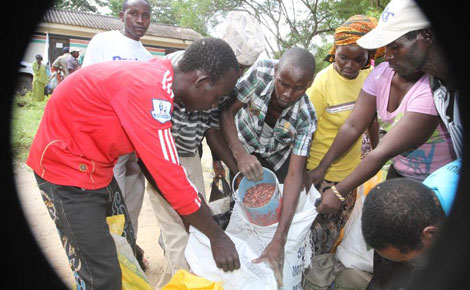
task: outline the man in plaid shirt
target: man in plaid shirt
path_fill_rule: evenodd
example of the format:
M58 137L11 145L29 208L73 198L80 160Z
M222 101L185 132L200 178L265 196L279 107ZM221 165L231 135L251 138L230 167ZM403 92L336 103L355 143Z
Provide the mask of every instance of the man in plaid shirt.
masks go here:
M275 172L280 182L284 184L282 209L278 227L273 239L260 256L255 262L267 261L273 269L277 279L282 285L282 273L284 258L284 248L292 219L296 209L300 192L303 187L303 175L313 134L316 128L316 118L314 109L305 92L313 82L315 71L315 61L313 55L303 48L291 48L285 52L279 60L261 60L255 63L243 76L237 83L230 102L221 115L221 129L236 161L239 171L250 180L261 180L263 166Z

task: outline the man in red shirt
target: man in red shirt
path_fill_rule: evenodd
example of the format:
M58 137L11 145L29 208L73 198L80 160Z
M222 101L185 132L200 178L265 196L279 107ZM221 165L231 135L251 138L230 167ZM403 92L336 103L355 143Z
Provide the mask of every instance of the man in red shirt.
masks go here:
M32 145L27 163L34 171L42 196L55 223L67 254L79 289L121 289L121 274L115 246L106 223L106 216L121 214L126 215L125 235L131 246L135 248L135 238L119 188L113 177L113 167L119 156L135 151L137 155L166 199L185 221L202 231L211 241L213 255L217 265L227 271L240 268L238 255L232 241L214 221L208 208L180 165L171 133L171 115L174 102L181 102L190 110L208 109L233 89L239 74L238 62L229 45L220 39L206 38L194 42L185 52L183 59L174 67L169 60L153 59L146 62L102 62L81 69L64 80L56 89L45 109L44 115Z

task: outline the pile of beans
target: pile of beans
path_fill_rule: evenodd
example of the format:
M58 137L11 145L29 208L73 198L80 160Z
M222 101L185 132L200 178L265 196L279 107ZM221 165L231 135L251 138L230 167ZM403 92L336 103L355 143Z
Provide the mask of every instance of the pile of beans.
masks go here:
M251 187L247 190L243 199L243 204L248 207L253 208L261 207L267 204L271 199L275 191L275 185L268 183L261 183Z

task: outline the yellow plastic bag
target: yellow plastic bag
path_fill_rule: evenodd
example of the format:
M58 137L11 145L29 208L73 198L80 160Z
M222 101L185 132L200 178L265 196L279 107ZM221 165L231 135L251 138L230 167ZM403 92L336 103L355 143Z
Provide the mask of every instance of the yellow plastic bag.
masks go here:
M214 282L190 273L187 271L182 269L177 271L171 279L161 290L224 290L220 282Z
M358 188L358 194L361 194L364 198L368 194L371 189L378 184L386 180L386 178L388 171L389 165L385 165L380 171L378 171L376 175L375 175L367 181L360 186Z
M144 272L137 261L129 244L125 238L121 236L123 232L125 220L124 214L107 217L107 222L110 229L110 232L115 242L122 274L122 290L153 290Z

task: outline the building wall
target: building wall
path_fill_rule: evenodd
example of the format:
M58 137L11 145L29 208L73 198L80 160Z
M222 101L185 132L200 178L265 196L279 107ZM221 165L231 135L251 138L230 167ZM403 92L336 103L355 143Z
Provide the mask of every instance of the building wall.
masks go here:
M81 27L79 28L62 25L50 24L44 24L38 26L38 31L33 35L29 45L25 52L23 59L25 61L31 63L35 61L35 55L41 54L45 60L45 50L47 43L49 44L49 61L52 62L57 56L61 55L62 47L68 45L70 49L73 48L77 48L81 51L81 55L84 55L89 42L94 35L102 31ZM183 40L159 38L152 36L144 36L141 40L144 46L155 57L162 57L176 50L185 49L192 42ZM49 43L47 40L47 34L49 37Z

